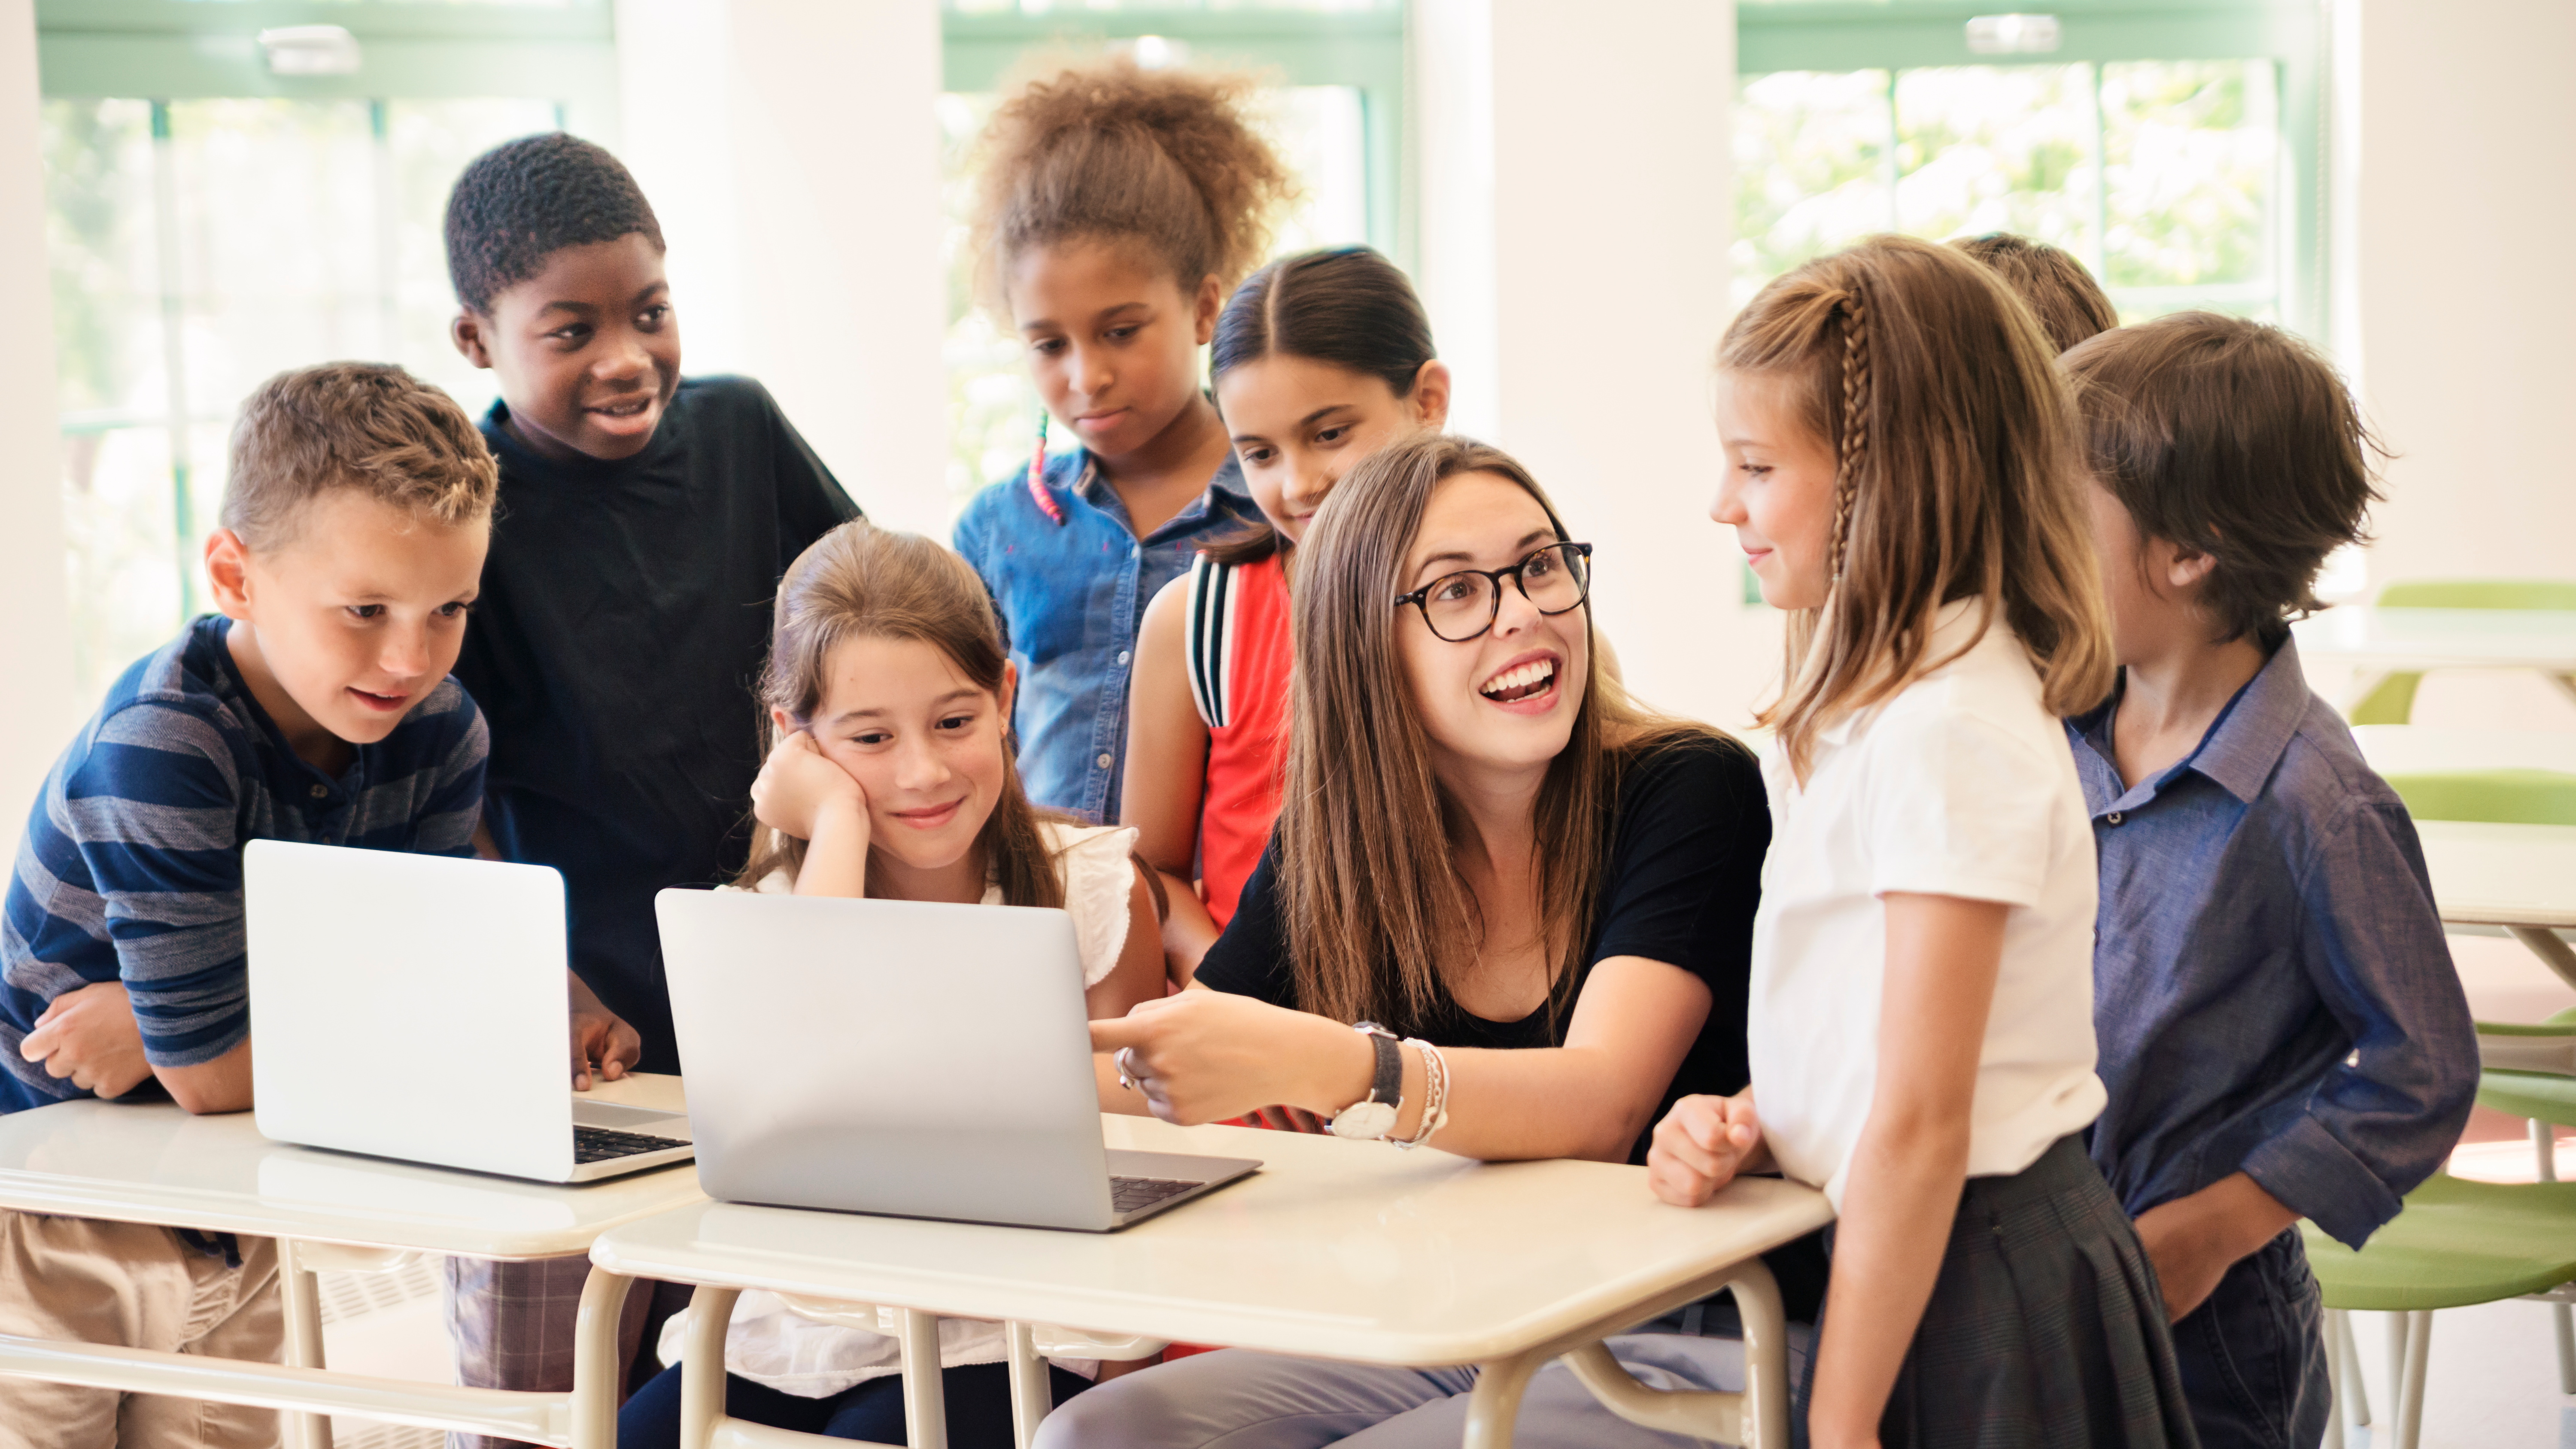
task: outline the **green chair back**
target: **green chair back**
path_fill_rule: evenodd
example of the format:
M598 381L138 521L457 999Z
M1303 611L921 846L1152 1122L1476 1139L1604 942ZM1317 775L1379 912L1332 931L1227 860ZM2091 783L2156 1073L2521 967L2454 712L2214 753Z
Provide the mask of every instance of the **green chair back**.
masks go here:
M2378 607L2513 610L2576 610L2576 580L2520 579L2427 579L2390 582L2380 590L2374 602ZM2389 674L2349 711L2352 724L2404 724L2410 719L2412 703L2422 678L2420 671Z
M2576 775L2526 768L2427 772L2389 775L2387 779L2414 818L2425 820L2546 825L2576 825Z

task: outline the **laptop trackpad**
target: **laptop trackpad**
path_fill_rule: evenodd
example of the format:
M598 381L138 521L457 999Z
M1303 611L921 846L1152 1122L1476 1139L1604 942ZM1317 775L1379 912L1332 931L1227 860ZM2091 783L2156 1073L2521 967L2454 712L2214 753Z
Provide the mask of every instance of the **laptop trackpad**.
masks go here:
M573 1101L573 1117L575 1125L666 1137L681 1141L692 1141L688 1122L684 1114L587 1099L576 1094Z

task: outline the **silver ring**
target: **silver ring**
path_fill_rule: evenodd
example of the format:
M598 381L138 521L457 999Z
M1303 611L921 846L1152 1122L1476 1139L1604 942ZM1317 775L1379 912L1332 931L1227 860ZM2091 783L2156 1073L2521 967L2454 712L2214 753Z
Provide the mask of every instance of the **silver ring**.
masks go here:
M1128 1090L1137 1090L1132 1059L1133 1047L1120 1049L1112 1058L1118 1069L1120 1086Z

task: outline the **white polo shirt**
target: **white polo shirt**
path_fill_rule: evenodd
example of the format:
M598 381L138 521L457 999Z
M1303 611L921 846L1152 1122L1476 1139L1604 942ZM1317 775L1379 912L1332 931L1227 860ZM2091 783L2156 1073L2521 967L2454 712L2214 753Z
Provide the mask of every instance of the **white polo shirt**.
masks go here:
M1839 1209L1852 1154L1872 1106L1881 1030L1906 1028L1881 1019L1886 943L1885 892L1920 893L2005 902L2011 909L1974 1091L1968 1176L2011 1176L2028 1167L2055 1139L2088 1125L2103 1108L2092 1019L2092 947L2098 887L2092 830L2063 726L2045 709L2039 676L2017 638L1999 618L1972 649L1875 708L1819 733L1806 787L1798 788L1776 741L1764 760L1774 832L1754 934L1748 1045L1757 1112L1776 1158L1789 1177L1822 1187ZM1979 617L1973 600L1943 607L1926 657L1939 659L1959 647Z

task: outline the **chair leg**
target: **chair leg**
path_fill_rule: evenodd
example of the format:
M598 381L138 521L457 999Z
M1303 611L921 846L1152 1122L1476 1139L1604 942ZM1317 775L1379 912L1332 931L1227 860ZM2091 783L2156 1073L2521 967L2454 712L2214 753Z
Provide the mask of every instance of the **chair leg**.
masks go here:
M2405 1310L2386 1314L2388 1328L2387 1349L2388 1376L2387 1383L2392 1431L2402 1436L2405 1405L2404 1386L2406 1382L2407 1343L2413 1315Z
M2342 1313L2328 1309L2324 1323L2325 1346L2329 1361L2329 1411L2324 1440L2324 1449L2345 1449L2344 1413L2347 1393L2345 1359L2342 1349Z
M2419 1311L2408 1315L2412 1320L2407 1337L2407 1356L2397 1424L2397 1449L2418 1449L2429 1358L2429 1344L2432 1315L2430 1311Z
M2568 1303L2550 1304L2554 1325L2562 1394L2576 1395L2576 1314Z
M2337 1325L2339 1341L2334 1347L2350 1397L2349 1423L2357 1428L2372 1424L2369 1396L2363 1374L2354 1321L2349 1311L2331 1310L2329 1320Z
M2535 1149L2537 1178L2539 1182L2558 1182L2554 1158L2555 1139L2553 1126L2533 1118L2526 1124Z

